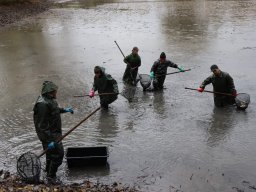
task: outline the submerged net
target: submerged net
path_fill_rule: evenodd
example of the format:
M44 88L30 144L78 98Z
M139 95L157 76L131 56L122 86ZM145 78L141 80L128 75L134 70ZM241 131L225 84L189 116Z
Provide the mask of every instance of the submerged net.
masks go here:
M136 91L136 87L132 86L126 86L120 94L124 97L130 102L131 102L134 97Z
M28 152L20 156L17 162L17 170L18 174L22 179L23 180L28 183L39 183L41 170L41 163L38 157L34 153Z
M147 74L140 74L139 77L140 79L140 83L143 88L143 90L145 90L150 87L151 83L151 79L149 75Z
M246 109L248 106L250 102L250 96L248 94L244 93L239 93L235 99L236 104L239 109Z
M136 84L140 81L140 77L138 73L135 79L135 85L138 85Z
M138 75L134 78L132 74L131 73L132 80L131 84L132 86L136 86L139 81L140 81L140 78L138 74L136 74Z

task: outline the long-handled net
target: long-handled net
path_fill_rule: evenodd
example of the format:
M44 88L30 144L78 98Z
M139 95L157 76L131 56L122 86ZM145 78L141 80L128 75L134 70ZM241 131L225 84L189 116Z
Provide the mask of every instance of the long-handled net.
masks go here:
M19 158L17 162L17 170L18 174L22 179L23 180L28 183L39 183L40 179L41 169L41 164L40 160L37 155L31 152L27 152L27 153L22 154Z
M139 77L140 79L140 83L143 88L143 90L145 90L150 87L151 83L151 79L149 75L147 74L140 74Z
M124 91L122 91L118 93L113 93L115 92L109 93L105 93L95 94L95 96L100 96L115 95L119 94L121 95L130 102L131 102L134 97L136 91L136 87L134 86L126 85L123 90ZM74 97L89 97L89 95L74 95Z
M137 75L134 81L134 85L135 87L140 80L140 74L137 74Z
M139 79L140 83L143 88L144 91L150 87L152 80L148 74L139 74ZM160 75L156 74L156 77L164 76L169 75L180 73L192 70L190 69L186 69L186 70L174 72L164 74Z
M132 86L125 86L123 90L120 94L130 102L132 102L133 99L135 95L136 91L136 87Z
M17 163L17 172L24 182L31 183L39 183L40 179L41 167L40 157L41 157L46 153L48 149L45 149L41 154L37 156L37 155L31 152L28 152L23 154L18 158ZM85 121L99 110L102 109L99 107L96 109L87 116L77 124L65 134L57 140L57 143L61 142L62 140L79 126Z
M238 109L240 109L245 110L248 106L250 102L250 95L246 93L239 93L235 98L235 103ZM209 91L205 90L202 92L212 93L216 94L230 97L234 97L234 95L228 93L224 93L213 91ZM197 89L193 88L184 87L186 88L184 89L193 90L197 91Z
M248 106L250 102L250 98L249 94L244 93L240 93L236 96L235 100L237 108L240 109L245 110Z

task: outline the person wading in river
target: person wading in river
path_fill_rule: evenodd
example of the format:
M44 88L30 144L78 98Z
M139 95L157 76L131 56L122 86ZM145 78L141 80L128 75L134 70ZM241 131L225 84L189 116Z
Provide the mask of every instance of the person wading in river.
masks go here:
M184 71L184 69L171 61L166 59L166 55L163 51L160 55L160 58L156 61L154 63L151 69L150 74L150 78L153 79L153 84L154 90L159 90L163 89L163 85L166 77L167 69L168 67L177 68L181 71Z
M94 77L94 82L93 87L90 92L89 95L91 98L94 97L95 93L95 91L98 91L99 94L110 93L112 94L104 95L100 95L100 103L102 108L104 109L108 109L108 105L115 101L118 97L118 92L119 94L117 83L115 79L113 79L111 75L105 73L105 68L98 66L97 65L94 69L95 76Z
M138 47L133 47L132 52L132 53L124 58L124 62L127 64L126 69L123 76L123 81L128 84L132 85L136 85L136 78L138 73L138 69L141 65L141 59L139 55L138 56L138 51L139 51Z
M220 70L217 65L213 64L210 68L213 73L212 75L205 79L198 89L197 88L198 92L203 92L205 87L209 84L212 83L213 87L213 91L218 92L230 94L234 95L232 96L226 96L218 94L214 94L214 100L215 106L220 107L222 107L226 105L230 105L235 103L235 98L237 94L237 91L236 91L233 79L229 74Z
M43 84L41 94L38 98L33 109L34 113L33 118L36 131L37 135L39 139L42 143L44 150L48 149L46 153L46 169L48 181L51 185L52 184L56 183L56 173L63 160L64 152L63 146L61 142L57 143L56 141L62 136L61 122L61 118L60 114L63 113L69 112L73 114L73 108L66 108L64 109L59 107L56 98L58 87L53 82L49 81L45 81Z

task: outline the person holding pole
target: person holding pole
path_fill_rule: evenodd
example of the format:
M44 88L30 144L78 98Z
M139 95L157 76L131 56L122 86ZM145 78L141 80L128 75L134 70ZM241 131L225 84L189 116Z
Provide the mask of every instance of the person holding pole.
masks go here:
M204 80L200 86L197 90L199 92L203 92L205 87L209 84L212 83L214 92L218 92L226 94L231 94L231 96L218 94L214 94L214 102L215 106L220 107L222 107L226 105L231 105L235 103L235 98L237 95L237 91L236 91L233 79L229 74L220 70L218 66L214 64L214 65L211 66L210 69L213 74Z
M46 170L48 182L51 184L56 184L56 173L59 167L62 163L64 155L64 151L63 146L61 142L57 142L62 135L61 118L60 114L69 112L73 114L73 108L60 108L57 103L56 98L58 87L57 85L50 81L45 81L43 84L41 94L38 98L33 109L34 113L33 118L36 131L37 135L39 139L42 143L43 149L46 150Z
M90 92L89 95L91 98L95 96L95 91L98 91L100 99L101 108L106 109L108 109L108 105L115 101L118 97L119 92L117 83L115 79L110 75L105 73L105 69L104 67L96 66L94 69L94 74L95 72L93 87Z
M166 77L167 72L167 68L169 67L178 68L180 72L184 72L184 69L171 61L166 59L166 55L163 51L160 55L160 58L156 61L154 63L152 67L149 75L152 80L153 78L153 84L154 90L159 90L163 89L163 85Z
M136 85L136 78L138 73L138 69L141 65L141 59L138 53L139 50L138 47L133 47L132 52L131 54L125 57L123 61L127 64L123 77L123 81L128 84L132 85Z

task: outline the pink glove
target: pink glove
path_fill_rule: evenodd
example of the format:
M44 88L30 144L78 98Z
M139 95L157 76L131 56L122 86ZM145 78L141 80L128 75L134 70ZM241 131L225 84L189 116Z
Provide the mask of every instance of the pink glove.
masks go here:
M238 95L236 90L234 90L232 94L235 98L237 95Z
M89 94L90 99L91 98L95 96L94 90L91 90Z
M199 92L203 92L204 90L204 89L200 87L196 90Z

